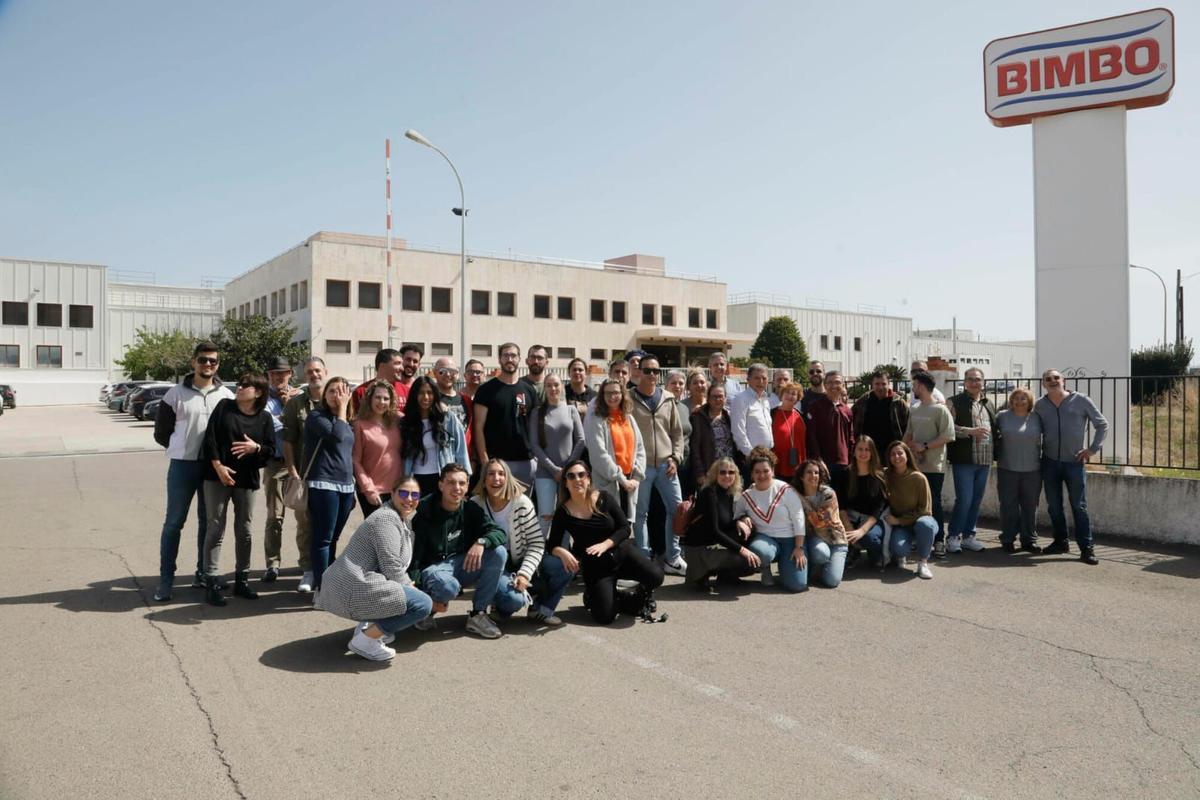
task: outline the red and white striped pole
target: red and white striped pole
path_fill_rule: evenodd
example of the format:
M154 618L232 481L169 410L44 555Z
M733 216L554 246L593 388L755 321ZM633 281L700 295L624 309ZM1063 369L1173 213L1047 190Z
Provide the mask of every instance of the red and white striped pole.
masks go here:
M391 195L390 162L390 138L385 138L385 187L386 209L386 247L385 276L387 311L387 347L394 347L393 336L392 266L392 218Z

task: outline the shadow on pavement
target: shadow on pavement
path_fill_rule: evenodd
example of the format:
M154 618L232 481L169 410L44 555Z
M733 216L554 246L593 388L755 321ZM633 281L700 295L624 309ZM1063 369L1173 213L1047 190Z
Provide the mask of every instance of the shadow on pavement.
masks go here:
M334 673L347 674L375 672L387 668L391 662L373 662L350 653L346 646L353 632L353 627L348 625L343 629L329 634L292 641L269 649L261 655L259 661L265 666L290 672L305 673ZM398 651L410 651L413 647L405 647L406 637L419 632L403 630L391 646Z
M1200 560L1181 557L1162 561L1143 567L1144 571L1193 579L1200 579Z
M144 597L134 583L134 579L127 576L119 579L94 582L85 587L19 596L0 597L0 606L11 605L53 605L58 608L74 612L94 612L125 613L146 607L148 596ZM144 587L154 587L158 577L143 577L136 580Z
M152 603L152 611L146 615L147 620L178 625L195 625L204 622L260 616L267 614L302 612L312 611L312 596L284 590L264 592L261 586L251 585L260 595L258 599L251 600L232 596L231 591L223 592L229 604L223 607L210 606L204 600L204 590L187 586L175 588L172 600L162 604Z

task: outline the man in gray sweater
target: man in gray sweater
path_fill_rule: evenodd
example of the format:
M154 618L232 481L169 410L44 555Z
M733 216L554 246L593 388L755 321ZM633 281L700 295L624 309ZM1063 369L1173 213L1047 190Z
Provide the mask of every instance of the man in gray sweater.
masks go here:
M1091 400L1084 394L1066 390L1060 371L1048 368L1043 374L1042 381L1045 394L1035 403L1034 412L1040 417L1043 432L1042 447L1042 476L1049 514L1054 532L1054 541L1042 551L1047 554L1065 554L1070 552L1067 525L1063 507L1063 487L1065 483L1074 522L1076 541L1080 549L1080 560L1090 565L1096 565L1090 521L1086 504L1086 462L1098 454L1108 431L1108 422ZM1086 426L1090 421L1093 431L1091 444L1085 447Z

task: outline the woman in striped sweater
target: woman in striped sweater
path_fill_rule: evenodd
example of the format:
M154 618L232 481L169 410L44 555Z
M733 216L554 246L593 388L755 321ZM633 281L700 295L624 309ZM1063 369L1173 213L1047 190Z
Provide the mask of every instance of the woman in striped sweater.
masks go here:
M508 618L527 605L529 618L555 627L562 623L552 612L562 595L571 577L559 568L539 581L536 576L543 561L545 546L540 524L532 502L525 493L525 487L513 477L506 461L494 457L484 465L483 476L472 499L507 535L508 564L493 602L493 609L500 618ZM538 594L539 602L532 602L532 594Z
M775 479L774 472L776 457L771 448L755 447L747 459L752 485L743 491L735 506L735 517L748 516L754 532L747 547L760 558L764 585L774 585L770 564L778 560L780 572L780 582L785 589L792 592L807 591L807 559L805 553L805 519L799 494L785 482Z

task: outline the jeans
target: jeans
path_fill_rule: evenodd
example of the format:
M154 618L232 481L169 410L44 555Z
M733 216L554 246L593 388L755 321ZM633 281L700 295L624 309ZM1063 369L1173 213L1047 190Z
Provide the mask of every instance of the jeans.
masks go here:
M493 602L501 585L501 581L507 561L507 549L501 545L494 548L484 550L479 568L469 572L464 569L465 552L429 566L421 571L420 584L434 602L447 603L456 598L465 586L476 586L472 602L472 612L482 612Z
M914 535L917 543L917 555L919 560L924 561L929 559L938 526L936 520L931 516L922 516L909 526L892 526L889 547L891 558L897 558L906 557L910 552Z
M861 547L865 549L872 565L877 566L883 566L886 562L883 551L885 530L883 521L877 521L865 534L859 541Z
M797 568L791 557L795 547L795 538L790 536L778 538L755 532L747 546L753 552L762 560L764 571L769 570L772 562L779 561L780 582L784 588L792 592L802 592L807 590L807 568Z
M548 538L551 523L557 504L558 482L551 478L539 477L534 480L536 505L539 516L543 539Z
M182 530L186 522L193 498L200 494L200 499L197 503L197 515L198 519L196 572L203 570L204 543L207 532L207 512L202 495L203 479L201 462L172 459L169 464L166 481L167 495L166 511L160 538L160 581L173 581Z
M643 551L625 539L620 545L598 557L585 557L580 561L589 601L588 609L594 621L602 625L610 624L617 617L616 594L616 583L618 579L634 580L650 593L661 585L665 577L661 566L652 561Z
M283 503L284 483L288 473L283 461L276 459L268 462L262 472L262 480L266 503L267 514L264 532L264 551L266 566L278 568L281 562L282 532L284 521L285 507Z
M337 541L355 504L354 494L308 487L308 508L311 527L311 566L314 577L314 588L320 588L322 574L336 557Z
M530 587L530 592L543 613L549 614L554 612L575 574L567 572L562 562L557 556L547 553L543 558L539 568Z
M252 538L252 519L256 490L226 486L218 481L206 480L204 486L204 500L209 522L205 542L204 575L214 577L219 574L220 553L225 531L228 506L232 499L234 508L235 572L238 580L246 580L250 565Z
M1068 531L1063 506L1063 486L1065 482L1074 523L1076 540L1080 549L1093 547L1093 541L1086 501L1086 478L1085 465L1080 462L1069 462L1043 458L1041 472L1048 509L1054 532L1055 542L1068 540Z
M806 549L809 562L809 579L819 578L820 582L829 588L836 588L841 582L844 571L848 549L848 545L832 545L815 536L807 536L806 541Z
M529 459L504 459L514 478L526 486L528 491L533 488L534 482L534 475L538 464L534 458Z
M944 484L945 473L924 473L928 482L930 490L932 510L932 517L936 525L935 541L940 542L944 540L945 533L944 528L944 514L942 500L942 492Z
M395 634L404 629L429 616L432 611L432 600L427 594L412 586L403 586L406 602L406 610L404 614L379 620L370 621L387 634Z
M991 465L953 464L952 469L956 498L949 528L950 536L976 536L976 526L978 521L981 503L986 489Z
M997 472L997 485L1002 532L1000 538L1002 543L1011 544L1015 542L1019 533L1021 545L1030 545L1035 543L1037 536L1035 527L1037 510L1042 488L1040 471L1015 471L999 468Z
M652 494L651 487L656 488L663 501L665 509L664 535L665 547L664 560L673 564L680 556L680 547L678 538L671 531L676 508L682 500L680 486L677 475L667 475L667 464L656 467L647 466L645 479L640 483L636 504L636 523L634 527L636 545L645 553L650 554L649 541L646 522Z

